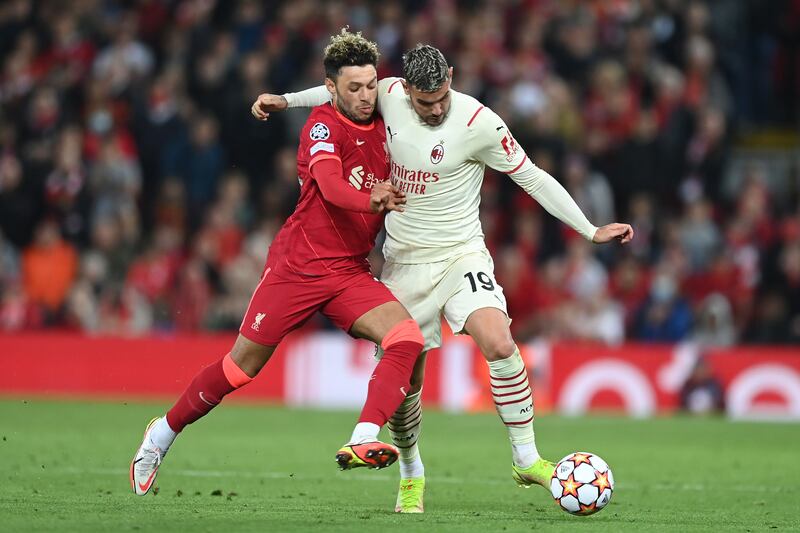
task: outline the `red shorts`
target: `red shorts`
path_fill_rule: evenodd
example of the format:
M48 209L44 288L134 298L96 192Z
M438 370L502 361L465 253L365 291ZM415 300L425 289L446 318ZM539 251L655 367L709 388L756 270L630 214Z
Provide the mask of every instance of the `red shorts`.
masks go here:
M348 333L355 321L364 314L378 306L396 299L386 286L367 272L332 274L320 277L302 277L282 272L279 274L267 268L255 290L245 313L239 332L248 339L259 344L269 346L277 345L289 332L302 326L316 311L320 311L338 327Z

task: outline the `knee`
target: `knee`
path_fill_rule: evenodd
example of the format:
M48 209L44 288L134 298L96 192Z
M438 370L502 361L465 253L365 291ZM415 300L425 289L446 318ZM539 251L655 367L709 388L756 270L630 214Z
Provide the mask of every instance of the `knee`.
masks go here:
M246 374L252 378L256 376L269 359L273 352L275 347L269 347L260 345L247 340L240 336L231 351L230 356L234 363Z
M381 347L386 350L393 345L402 342L412 342L419 345L421 350L424 345L424 340L419 326L415 320L408 318L397 323L384 337L381 343Z
M496 361L508 358L516 351L516 345L510 335L504 335L489 339L488 341L483 347L483 353L487 361Z

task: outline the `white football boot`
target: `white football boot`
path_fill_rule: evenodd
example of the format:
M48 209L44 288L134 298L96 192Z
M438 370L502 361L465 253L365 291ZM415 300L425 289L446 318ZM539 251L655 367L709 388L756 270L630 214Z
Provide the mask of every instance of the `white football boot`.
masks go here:
M150 436L151 430L158 418L153 418L148 424L145 429L143 441L136 453L130 465L130 478L131 486L136 495L143 496L149 492L153 486L161 463L166 453L152 443Z

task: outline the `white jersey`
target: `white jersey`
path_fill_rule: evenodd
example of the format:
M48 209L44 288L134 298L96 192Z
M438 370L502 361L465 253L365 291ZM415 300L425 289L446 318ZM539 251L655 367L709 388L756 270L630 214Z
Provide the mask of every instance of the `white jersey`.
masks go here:
M452 90L449 112L441 125L432 127L423 122L413 108L399 78L387 78L379 82L378 104L386 126L386 143L392 159L391 179L407 196L406 212L389 212L385 222L387 236L383 251L387 261L409 264L435 262L486 248L479 218L480 192L486 165L504 173L512 173L522 165L526 157L499 116L471 96Z
M451 89L450 109L442 124L432 127L424 123L415 112L399 78L381 79L378 86L378 104L386 126L386 144L392 160L391 179L408 196L405 212L389 212L385 222L387 234L383 252L387 261L400 264L417 264L439 262L486 249L479 219L480 191L486 165L508 175L550 213L569 225L587 240L592 240L597 228L589 222L566 190L551 176L534 165L518 145L501 118L474 98ZM309 90L284 95L290 108L318 105L329 100L330 94L323 85Z

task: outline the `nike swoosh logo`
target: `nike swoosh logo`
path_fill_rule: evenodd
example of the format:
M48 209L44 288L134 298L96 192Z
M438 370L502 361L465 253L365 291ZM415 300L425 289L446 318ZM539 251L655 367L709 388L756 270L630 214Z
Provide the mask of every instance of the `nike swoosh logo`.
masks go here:
M147 480L143 483L138 483L138 486L141 491L146 492L149 488L152 483L157 472L156 468L151 474Z
M406 395L407 394L404 387L400 387L400 392L404 395Z
M201 391L199 394L200 399L205 403L210 406L215 406L216 404L209 402L204 396L203 392Z
M359 146L363 145L366 141L358 139L356 141L357 146Z

